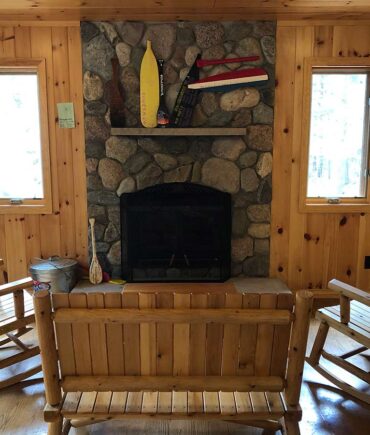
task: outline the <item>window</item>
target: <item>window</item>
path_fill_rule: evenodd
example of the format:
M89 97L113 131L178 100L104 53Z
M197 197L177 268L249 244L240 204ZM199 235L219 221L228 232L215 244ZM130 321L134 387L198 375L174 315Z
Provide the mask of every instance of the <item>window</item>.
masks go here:
M302 181L301 204L306 211L343 211L343 205L350 211L364 211L364 207L370 207L369 176L369 112L370 90L370 60L352 59L310 59L305 62L305 88L308 92L305 103L303 123L303 140L302 173L304 177Z
M0 213L10 212L33 213L51 213L51 201L50 168L48 134L45 60L16 60L0 60L0 150L1 154L0 165Z

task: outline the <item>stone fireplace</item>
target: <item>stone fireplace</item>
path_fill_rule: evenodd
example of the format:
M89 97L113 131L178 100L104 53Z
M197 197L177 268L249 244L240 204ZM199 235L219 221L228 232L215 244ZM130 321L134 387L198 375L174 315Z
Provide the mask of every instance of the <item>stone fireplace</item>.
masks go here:
M86 130L86 158L88 189L88 215L96 219L97 252L104 269L117 277L122 275L121 259L120 198L122 194L138 191L161 183L191 183L207 186L230 195L232 214L231 261L231 275L268 276L271 189L273 108L274 100L275 22L255 21L251 22L200 23L82 22L81 32L83 48L85 126ZM120 78L124 94L126 127L140 127L139 98L139 70L147 39L151 39L155 57L165 59L166 104L171 112L182 81L198 53L205 59L259 55L261 60L250 63L265 68L269 76L269 82L263 86L241 88L225 93L201 93L191 124L197 127L245 127L247 134L242 137L129 137L111 135L110 130L107 91L112 74L111 58L116 56L120 64ZM203 68L201 75L211 75L247 66L238 64Z

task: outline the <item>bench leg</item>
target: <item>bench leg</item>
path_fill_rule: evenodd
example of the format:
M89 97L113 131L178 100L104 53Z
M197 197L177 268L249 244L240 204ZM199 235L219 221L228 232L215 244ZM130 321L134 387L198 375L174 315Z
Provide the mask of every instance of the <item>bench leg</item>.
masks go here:
M77 428L86 426L102 422L107 421L107 419L102 419L91 417L93 418L77 419L72 419L71 422L70 421L72 427Z
M57 420L53 422L48 423L48 435L62 435L62 432L63 420L62 416L59 416Z
M298 420L293 418L290 416L286 416L284 419L284 432L283 430L284 435L300 435L300 432Z
M306 361L310 363L309 364L313 366L317 365L320 359L321 355L328 333L329 329L329 325L325 322L321 322L318 331L311 351L310 356L306 358Z

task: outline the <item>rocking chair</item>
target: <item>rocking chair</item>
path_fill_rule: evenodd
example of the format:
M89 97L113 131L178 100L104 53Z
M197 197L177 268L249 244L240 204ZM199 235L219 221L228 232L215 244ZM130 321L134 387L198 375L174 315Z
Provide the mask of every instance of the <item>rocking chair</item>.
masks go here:
M31 295L33 283L32 278L26 278L13 282L5 284L4 262L0 258L0 369L5 375L0 377L0 390L24 380L41 371L41 366L39 362L35 365L20 372L18 363L34 357L40 353L38 345L34 344L26 344L21 338L33 330L35 319Z
M347 360L354 355L358 355L370 349L370 294L335 279L330 281L328 287L333 290L338 291L340 295L340 306L328 307L319 310L316 315L316 318L321 321L317 335L310 355L306 360L314 369L331 382L342 390L358 399L370 404L370 395L365 392L358 389L339 378L323 365L319 363L321 357L350 373L366 383L370 384L370 373ZM348 337L357 342L360 346L341 355L335 355L323 349L328 334L329 328L333 328Z

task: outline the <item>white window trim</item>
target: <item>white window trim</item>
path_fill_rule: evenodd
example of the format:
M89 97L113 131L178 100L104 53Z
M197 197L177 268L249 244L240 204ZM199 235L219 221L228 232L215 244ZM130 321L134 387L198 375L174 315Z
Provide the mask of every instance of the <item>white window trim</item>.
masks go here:
M46 64L45 59L0 59L0 72L36 72L38 79L39 113L40 125L41 152L42 166L42 174L44 199L23 199L21 204L11 204L9 199L0 198L0 214L11 214L15 213L26 214L52 214L52 195L51 182L50 155L47 96L47 87Z
M307 197L309 149L310 131L311 109L312 73L314 68L346 68L354 70L364 68L370 68L370 58L354 58L305 58L304 64L303 99L302 122L301 151L300 166L300 181L299 204L299 211L305 213L309 212L318 213L357 213L370 212L370 176L367 177L367 181L366 197L358 198L340 198L340 203L329 203L327 198L315 198ZM369 165L370 151L368 152L368 169Z

